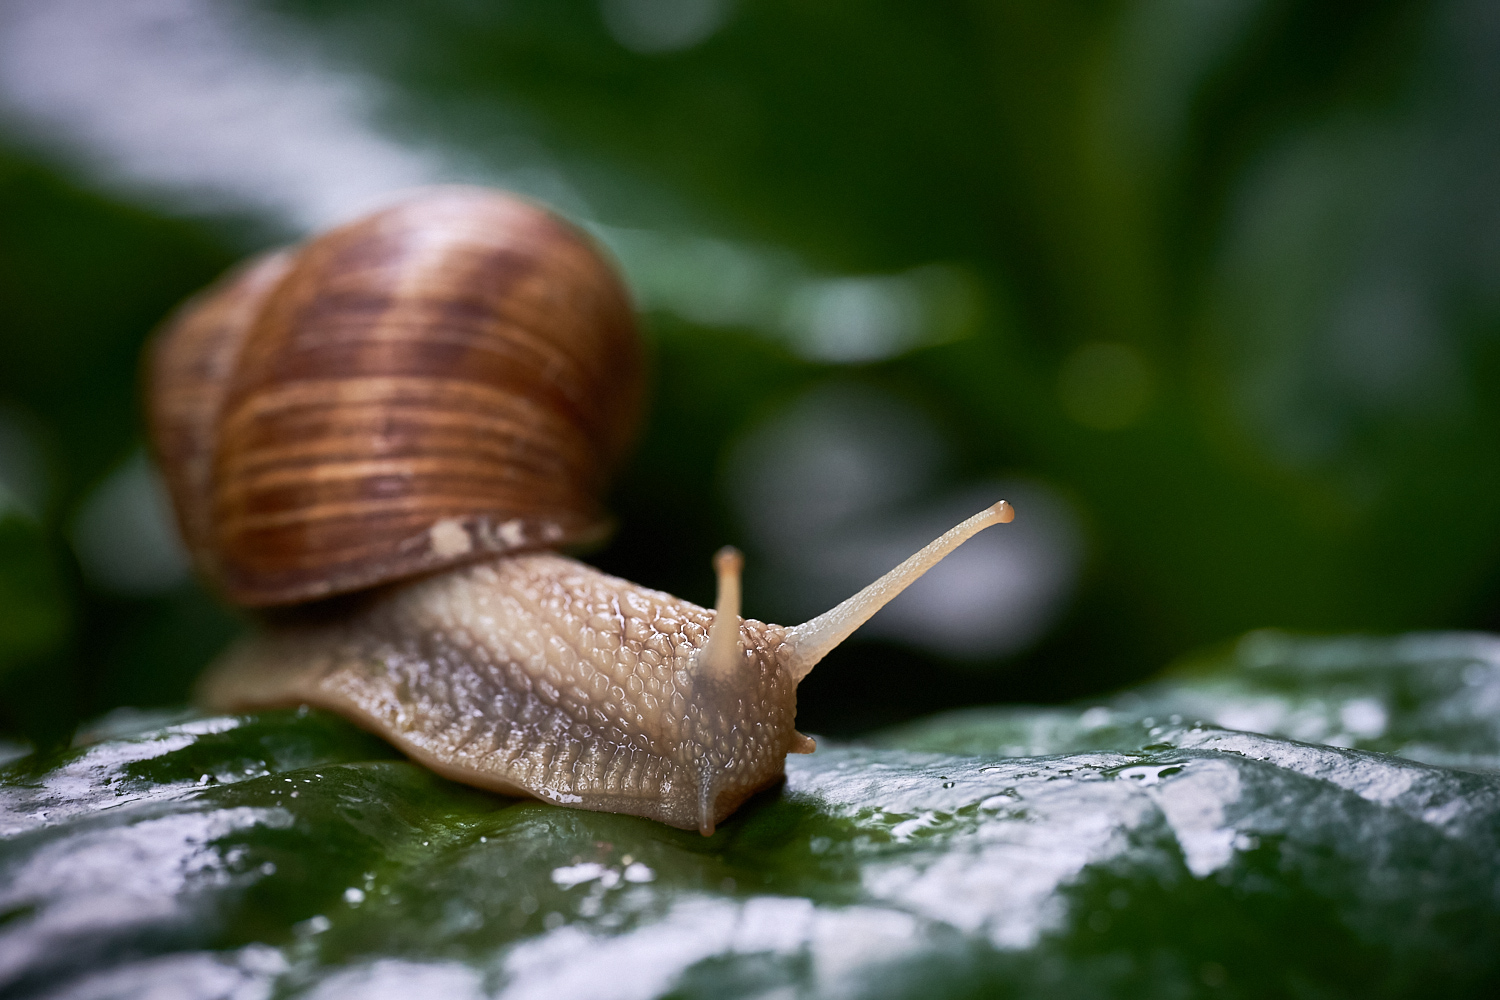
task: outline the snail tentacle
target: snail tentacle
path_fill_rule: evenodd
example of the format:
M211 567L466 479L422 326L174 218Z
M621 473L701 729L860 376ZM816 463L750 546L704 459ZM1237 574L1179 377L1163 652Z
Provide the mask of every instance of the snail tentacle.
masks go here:
M787 631L785 654L793 679L800 682L819 661L890 601L965 541L992 524L1010 522L1014 517L1014 507L1004 500L1000 500L989 508L965 520L927 545L896 567L851 597L823 614Z
M727 678L744 665L740 632L740 576L743 565L743 555L731 546L725 546L716 553L713 562L717 577L717 592L714 621L710 630L708 643L698 658L701 668L720 678Z

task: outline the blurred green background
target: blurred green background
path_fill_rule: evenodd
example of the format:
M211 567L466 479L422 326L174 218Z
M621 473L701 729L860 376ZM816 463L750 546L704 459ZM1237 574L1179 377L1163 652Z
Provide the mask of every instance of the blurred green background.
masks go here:
M1495 627L1500 567L1500 19L1493 4L1269 0L929 4L771 0L478 0L210 3L197 0L18 0L0 8L0 735L47 745L111 708L182 702L195 673L244 623L186 577L143 453L137 366L141 345L168 310L242 256L348 218L403 186L452 181L498 184L541 198L594 231L619 258L639 299L655 365L650 421L610 500L621 530L592 560L609 571L708 604L710 553L728 541L747 550L746 614L785 621L845 595L945 525L1005 492L1018 504L1015 528L829 658L801 689L801 729L840 735L962 704L1071 699L1133 682L1187 651L1262 626L1319 631Z

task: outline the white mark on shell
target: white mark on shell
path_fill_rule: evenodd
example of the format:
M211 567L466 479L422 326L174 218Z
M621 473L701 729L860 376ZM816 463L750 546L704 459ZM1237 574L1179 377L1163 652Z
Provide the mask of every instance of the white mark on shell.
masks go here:
M501 524L495 529L495 533L506 546L510 548L520 547L525 539L523 525L519 519L512 519Z
M457 519L447 518L434 523L429 529L429 545L434 554L441 558L450 558L468 553L472 546L469 534Z

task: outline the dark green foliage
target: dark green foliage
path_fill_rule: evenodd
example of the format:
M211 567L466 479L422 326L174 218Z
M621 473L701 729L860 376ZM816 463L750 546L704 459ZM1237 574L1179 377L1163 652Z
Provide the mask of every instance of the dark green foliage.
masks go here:
M193 582L132 594L91 578L75 539L88 499L141 449L139 351L162 317L236 259L283 239L272 220L92 189L111 164L55 159L20 132L0 136L0 752L25 738L42 750L0 771L0 993L144 996L164 982L210 995L426 993L704 997L1289 997L1488 996L1500 991L1500 694L1491 640L1473 635L1319 641L1261 630L1141 686L1156 666L1249 629L1494 628L1500 585L1500 303L1494 278L1498 35L1484 3L952 3L738 0L719 31L686 50L640 56L611 39L596 1L269 0L260 5L323 62L375 83L377 129L491 176L554 168L595 222L761 251L795 279L902 274L934 264L963 290L940 335L913 349L859 364L812 361L772 314L713 320L642 294L654 366L650 417L610 499L620 531L590 559L611 572L707 604L709 553L728 541L747 547L746 613L765 618L785 597L732 508L734 447L811 391L856 387L899 401L932 422L945 448L929 491L1012 475L1046 484L1078 513L1088 557L1062 616L1032 648L974 663L858 639L828 658L799 691L801 726L865 744L828 744L707 839L638 820L491 797L437 779L341 721L313 712L224 719L107 713L119 706L180 706L200 668L241 624ZM731 286L735 275L687 255L679 282ZM1078 362L1101 344L1136 360L1127 372Z
M646 317L656 359L652 419L612 498L622 530L594 559L613 572L705 602L710 594L707 554L744 533L725 502L727 456L737 441L811 387L855 383L893 394L933 420L951 453L933 489L1015 473L1042 480L1074 504L1088 538L1087 564L1060 623L1022 655L968 665L882 643L834 656L808 685L803 709L811 726L844 734L932 710L1004 699L1059 700L1126 684L1187 649L1257 626L1389 629L1491 625L1500 546L1500 414L1494 398L1500 313L1486 262L1493 256L1494 35L1479 5L1255 3L1235 5L949 4L739 2L711 38L682 51L638 56L611 39L596 2L392 4L284 0L266 5L335 67L354 69L387 88L378 124L403 141L434 144L505 173L532 142L604 223L662 233L713 236L780 253L812 275L890 274L939 263L964 280L973 310L947 341L857 366L807 361L766 320L706 326L661 307ZM34 538L0 581L46 576L0 631L5 670L2 727L47 744L114 704L170 704L235 624L189 586L150 598L110 595L75 572L67 537L88 493L140 445L136 358L147 333L174 304L270 235L268 221L172 218L90 192L14 152L0 166L0 414L36 439L45 473ZM1141 363L1143 402L1112 430L1110 370L1068 368L1090 344L1122 345ZM777 606L777 587L751 545L746 610Z

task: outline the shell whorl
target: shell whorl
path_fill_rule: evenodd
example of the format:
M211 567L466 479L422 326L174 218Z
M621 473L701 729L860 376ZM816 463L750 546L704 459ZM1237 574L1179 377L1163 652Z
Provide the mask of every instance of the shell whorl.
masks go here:
M185 537L201 568L236 602L248 606L284 605L353 591L499 552L579 542L602 530L599 493L635 431L642 398L642 353L628 296L589 238L537 206L497 192L452 187L428 191L295 248L254 261L187 306L162 332L151 360L152 430Z

